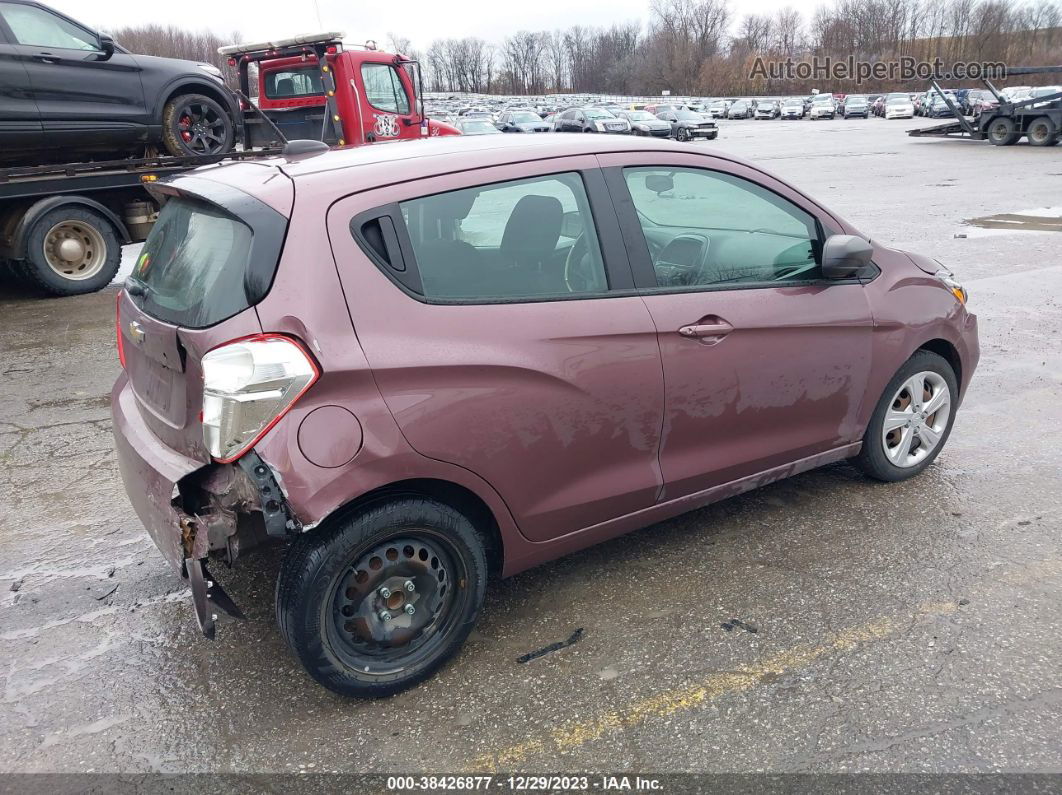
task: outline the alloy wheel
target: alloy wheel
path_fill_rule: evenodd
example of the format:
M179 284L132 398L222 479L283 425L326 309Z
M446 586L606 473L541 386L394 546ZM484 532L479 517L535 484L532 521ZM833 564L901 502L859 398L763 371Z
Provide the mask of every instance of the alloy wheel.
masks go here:
M227 121L218 110L203 102L191 101L182 106L177 113L177 132L187 149L196 154L214 154L222 151L225 144Z
M915 466L933 452L940 443L948 424L951 408L951 396L947 383L940 374L930 371L923 371L912 376L903 383L894 395L883 420L881 441L886 456L891 463L898 467L905 468Z

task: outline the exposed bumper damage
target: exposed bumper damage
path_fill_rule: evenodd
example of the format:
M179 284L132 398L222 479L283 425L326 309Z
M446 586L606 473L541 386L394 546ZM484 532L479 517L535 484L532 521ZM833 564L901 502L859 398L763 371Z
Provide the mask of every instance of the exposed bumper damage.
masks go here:
M134 509L151 538L170 564L190 583L198 623L206 636L212 639L218 611L243 619L243 615L207 569L208 559L218 559L231 567L242 554L265 542L302 531L300 523L292 515L272 470L253 450L234 464L203 463L164 447L144 424L131 391L120 377L112 397L114 432L119 468Z
M207 564L208 557L218 557L231 567L240 555L272 538L281 539L301 528L293 517L273 472L255 452L251 451L236 464L210 464L191 473L177 483L177 492L172 501L174 511L179 517L184 574L190 583L197 620L204 636L214 638L218 610L242 620L244 615L210 573Z

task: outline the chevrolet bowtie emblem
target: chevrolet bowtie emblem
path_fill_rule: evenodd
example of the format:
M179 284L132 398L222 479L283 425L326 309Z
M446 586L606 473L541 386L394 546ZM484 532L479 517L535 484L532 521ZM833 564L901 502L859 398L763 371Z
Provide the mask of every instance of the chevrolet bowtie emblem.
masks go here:
M142 326L136 321L129 322L128 329L129 335L134 342L138 344L142 343L146 335Z

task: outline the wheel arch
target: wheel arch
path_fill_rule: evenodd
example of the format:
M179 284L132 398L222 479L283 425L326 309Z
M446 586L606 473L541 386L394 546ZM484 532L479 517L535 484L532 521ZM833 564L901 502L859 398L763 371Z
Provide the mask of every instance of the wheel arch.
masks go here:
M201 94L209 97L220 103L232 117L234 130L238 129L240 121L238 106L233 95L222 85L204 80L196 77L189 76L177 80L164 88L160 93L160 99L155 108L154 116L158 124L162 125L162 114L167 103L177 96L184 94Z
M404 496L418 496L433 499L458 511L467 517L484 538L489 570L493 576L502 573L505 557L505 546L499 522L487 502L472 490L455 482L439 478L420 477L401 480L379 486L341 505L322 521L321 525L344 518L374 503Z
M963 382L962 360L957 348L948 340L941 338L935 338L926 342L919 346L918 350L925 350L937 354L946 360L952 368L955 374L957 383L961 385Z
M33 227L40 218L47 213L65 206L69 206L92 210L102 216L113 227L122 245L132 241L124 223L113 211L97 201L86 196L76 195L60 195L43 198L29 206L21 215L14 228L9 256L13 259L24 259L26 255L27 238Z

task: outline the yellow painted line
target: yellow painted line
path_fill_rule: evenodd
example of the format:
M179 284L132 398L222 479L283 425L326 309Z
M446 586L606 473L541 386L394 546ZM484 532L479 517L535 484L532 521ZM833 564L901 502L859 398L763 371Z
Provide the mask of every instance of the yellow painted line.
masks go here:
M618 710L587 720L570 721L541 738L531 739L476 758L469 765L476 770L507 770L531 757L549 753L569 752L603 737L613 731L637 726L652 719L661 718L711 702L723 696L747 691L771 678L802 668L825 656L854 649L862 644L889 636L922 619L951 614L959 609L955 602L925 603L913 613L897 617L886 617L839 632L829 641L820 645L798 647L780 652L762 661L727 672L713 674L697 684L647 697Z

